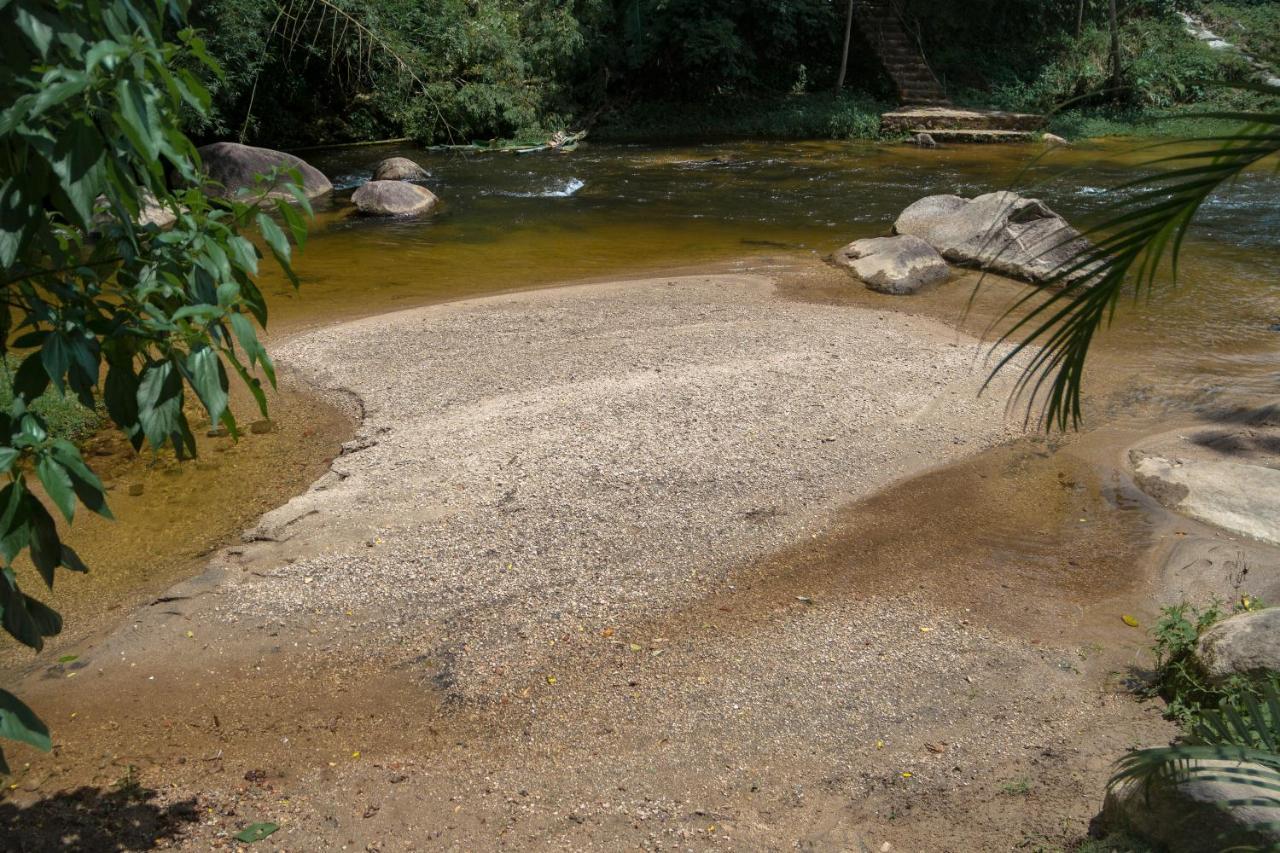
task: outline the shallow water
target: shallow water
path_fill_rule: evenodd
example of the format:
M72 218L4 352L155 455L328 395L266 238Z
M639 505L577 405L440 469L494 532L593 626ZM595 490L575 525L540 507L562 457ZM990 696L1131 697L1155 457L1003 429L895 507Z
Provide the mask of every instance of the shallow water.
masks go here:
M277 325L289 328L438 300L579 279L595 279L691 265L782 256L824 256L852 239L887 233L898 212L921 196L936 193L978 194L1007 187L1037 195L1075 223L1087 224L1112 200L1106 189L1135 176L1137 163L1173 152L1144 142L1088 143L1048 152L1037 146L960 146L927 151L908 146L825 142L748 143L674 147L587 145L572 153L524 155L425 152L399 146L369 147L312 153L310 159L342 188L320 210L299 268L304 287L296 294L280 279L267 282ZM1260 168L1247 174L1205 206L1185 255L1179 288L1157 293L1158 311L1124 310L1110 342L1140 355L1156 372L1202 388L1243 383L1260 391L1272 388L1276 333L1269 327L1280 318L1275 285L1280 279L1280 213L1275 172ZM408 155L426 166L443 205L432 217L391 221L353 217L347 199L381 158Z

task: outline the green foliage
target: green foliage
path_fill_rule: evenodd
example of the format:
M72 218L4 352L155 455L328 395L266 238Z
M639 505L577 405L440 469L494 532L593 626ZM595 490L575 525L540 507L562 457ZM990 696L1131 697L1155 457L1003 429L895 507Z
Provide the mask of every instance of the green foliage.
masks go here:
M1248 806L1237 812L1237 818L1258 829L1273 830L1280 819L1280 710L1280 679L1273 677L1261 686L1258 695L1246 694L1241 708L1224 701L1219 711L1209 713L1195 730L1194 743L1132 751L1117 762L1109 787L1131 780L1144 785L1175 785L1190 781L1226 783L1250 789L1250 795L1216 804L1223 808ZM1233 845L1229 850L1257 849Z
M559 122L557 112L566 105L569 69L584 47L582 18L590 19L591 0L581 3L480 0L212 0L201 7L194 22L210 34L210 51L232 72L215 86L214 108L199 132L221 136L233 133L282 145L328 140L349 141L407 133L425 142L458 141L535 132Z
M823 93L800 96L787 96L765 99L724 98L696 104L655 101L640 103L628 110L602 117L601 126L592 138L616 141L672 141L698 139L770 138L781 139L872 139L880 137L880 115L889 108L886 104L863 97L849 95L835 96Z
M73 394L50 387L30 404L29 409L42 418L50 436L77 443L91 436L105 424L105 409L100 405L91 409L84 406ZM0 411L10 409L14 399L13 383L15 372L22 362L17 356L10 354L0 365Z
M1204 201L1246 169L1280 155L1280 111L1272 110L1243 113L1206 113L1205 118L1245 122L1233 132L1192 139L1193 150L1154 158L1146 164L1148 173L1112 189L1127 194L1109 205L1103 221L1085 233L1093 244L1063 263L1045 283L1055 290L1042 301L1032 292L1016 301L1007 314L1018 317L998 342L1014 344L991 372L993 376L1023 355L1029 355L1015 389L1028 403L1028 417L1037 405L1046 428L1078 427L1082 415L1081 400L1084 372L1089 349L1099 330L1110 322L1123 295L1153 294L1159 282L1177 281L1178 259L1184 239ZM1269 92L1280 96L1280 87Z
M1280 63L1280 5L1272 0L1216 0L1200 4L1199 11L1214 31L1260 59L1273 63Z
M1216 599L1202 608L1186 602L1162 608L1161 615L1152 629L1155 675L1151 691L1166 701L1166 716L1180 723L1185 731L1207 743L1229 743L1236 742L1225 736L1240 713L1249 714L1260 694L1260 685L1249 679L1237 676L1220 683L1211 683L1200 668L1195 654L1199 638L1215 624L1234 614L1264 608L1263 602L1245 595L1229 608Z
M55 434L35 403L51 388L93 412L100 404L136 447L171 445L181 459L196 452L185 404L190 391L211 418L237 433L228 405L228 365L250 386L265 414L265 394L252 370L259 366L272 382L272 366L254 331L267 320L267 307L254 281L262 253L248 235L259 232L270 253L291 277L289 238L255 204L266 196L220 200L203 195L196 150L180 126L183 109L202 115L210 98L190 67L209 62L200 39L182 24L187 6L180 0L11 0L0 5L0 184L0 355L21 359L12 376L10 400L0 420L0 625L19 642L37 650L62 628L59 615L23 590L31 569L51 589L59 568L83 573L88 567L61 541L52 515L30 486L32 476L40 482L55 510L71 523L78 506L110 518L102 485L71 442ZM0 735L48 748L48 733L18 699L4 693L0 698ZM296 242L306 235L300 212L282 200L276 206ZM167 210L176 220L167 230L140 220L147 206Z

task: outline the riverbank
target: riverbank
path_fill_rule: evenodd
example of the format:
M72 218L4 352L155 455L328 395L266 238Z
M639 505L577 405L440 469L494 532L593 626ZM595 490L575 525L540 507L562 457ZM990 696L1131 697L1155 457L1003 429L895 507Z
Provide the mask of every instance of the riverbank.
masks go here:
M755 846L789 839L829 847L893 844L900 849L975 849L1022 838L1083 833L1112 760L1127 744L1164 730L1156 708L1135 705L1108 672L1135 660L1145 639L1115 616L1146 599L1141 571L1125 581L1116 564L1137 557L1155 534L1140 513L1115 503L1094 465L1015 434L1000 393L975 398L983 373L974 341L943 325L877 308L831 305L793 273L784 292L762 274L705 275L529 292L412 310L307 332L276 346L282 358L364 411L359 436L311 491L264 517L245 544L220 553L204 576L180 585L70 667L53 667L21 689L58 732L56 755L31 760L1 816L7 828L107 809L122 778L148 836L203 850L258 819L282 823L273 847L496 848L537 844ZM1032 562L1022 530L1040 528Z

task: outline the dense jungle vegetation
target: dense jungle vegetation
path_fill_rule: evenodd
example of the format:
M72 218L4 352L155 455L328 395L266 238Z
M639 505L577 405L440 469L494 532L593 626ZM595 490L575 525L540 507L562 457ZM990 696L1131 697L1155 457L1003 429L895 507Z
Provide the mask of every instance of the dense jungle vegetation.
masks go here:
M892 101L892 87L854 28L844 89L833 94L843 49L846 0L267 0L205 0L193 12L226 76L210 80L215 109L193 129L198 135L281 146L405 136L433 142L533 135L572 125L615 137L705 134L846 137L876 134L878 110ZM1045 111L1070 101L1076 122L1083 114L1123 123L1144 112L1174 111L1204 100L1209 83L1247 80L1249 65L1234 51L1212 51L1187 34L1176 10L1195 11L1258 54L1274 53L1280 14L1271 0L1118 0L1121 91L1100 95L1110 82L1109 0L902 0L904 19L956 103ZM1227 105L1252 96L1218 89L1212 96Z

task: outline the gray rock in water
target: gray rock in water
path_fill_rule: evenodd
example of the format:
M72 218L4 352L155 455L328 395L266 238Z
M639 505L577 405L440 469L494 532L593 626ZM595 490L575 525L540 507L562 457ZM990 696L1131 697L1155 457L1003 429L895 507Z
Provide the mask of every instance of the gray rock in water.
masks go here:
M430 176L428 172L416 162L404 157L391 157L380 161L374 171L373 180L378 181L414 181L427 180Z
M416 184L399 181L376 180L365 183L353 193L352 200L361 214L372 215L412 215L428 212L437 205L438 199L430 190Z
M1264 676L1270 672L1280 673L1280 608L1268 608L1259 611L1239 613L1220 622L1204 633L1197 642L1196 657L1211 682L1222 682L1236 675L1251 677Z
M912 143L920 147L931 148L935 148L939 145L931 134L925 132L921 132L914 135L911 139Z
M1236 780L1252 769L1263 769L1260 765L1230 761L1208 760L1190 762L1194 769L1213 772L1217 779L1195 777L1175 783L1159 779L1147 785L1132 780L1116 785L1108 792L1103 805L1102 822L1108 830L1125 832L1153 842L1172 853L1197 853L1237 848L1272 850L1280 841L1280 831L1266 823L1280 820L1280 809L1259 805L1237 805L1222 807L1226 801L1259 797L1258 790Z
M320 171L294 155L270 149L254 147L230 142L218 142L198 148L203 170L211 183L204 188L211 194L232 196L242 189L253 191L259 187L259 176L268 174L274 169L296 169L301 177L303 190L308 198L315 198L332 190L332 184ZM292 198L288 190L272 188L269 197ZM288 180L288 176L282 176L282 180Z
M988 270L1034 283L1042 283L1081 252L1089 250L1093 245L1041 201L1022 197L1013 192L997 192L979 196L971 200L953 195L926 196L901 212L894 226L894 233L919 237L931 245L946 259L959 264Z
M925 241L913 236L895 236L854 241L836 252L833 259L837 264L848 268L871 289L894 295L911 294L928 285L946 280L950 273L949 267L940 255Z
M1041 136L1041 140L1044 144L1052 146L1069 146L1070 144L1068 140L1063 137L1056 134L1046 132Z

